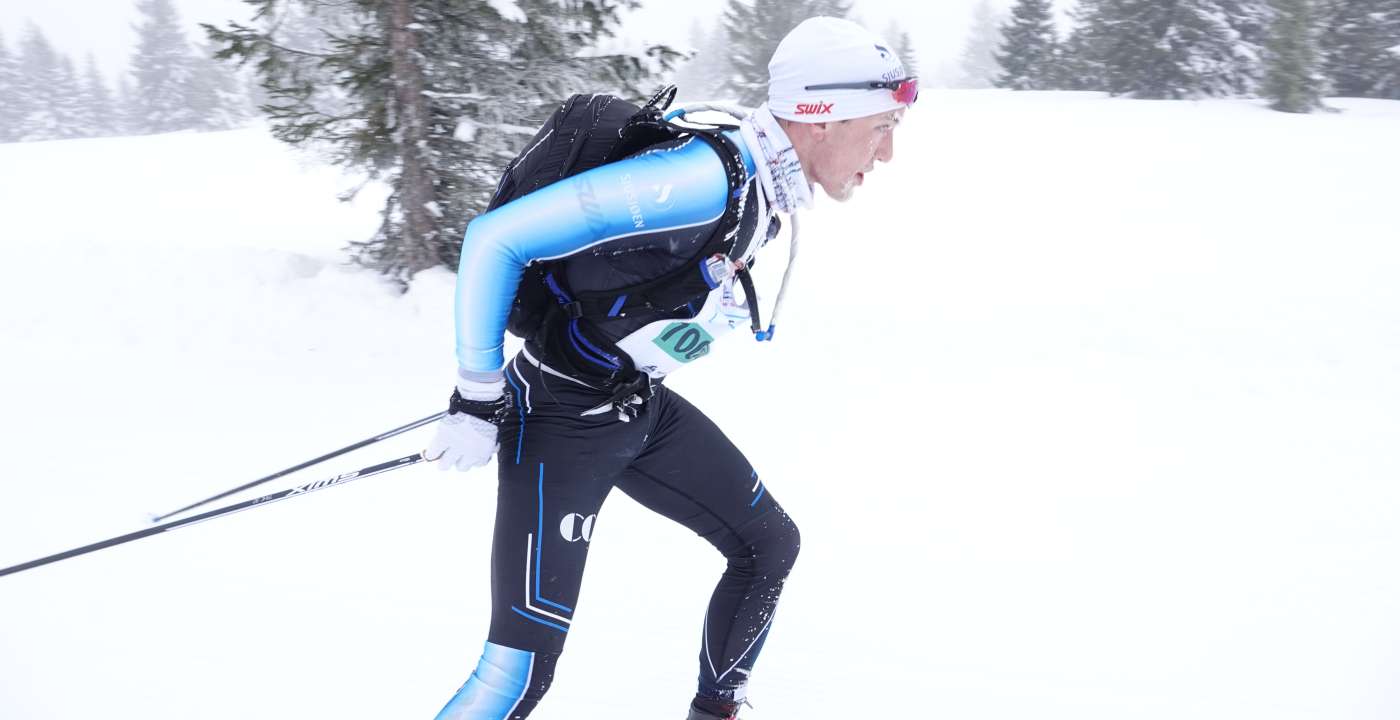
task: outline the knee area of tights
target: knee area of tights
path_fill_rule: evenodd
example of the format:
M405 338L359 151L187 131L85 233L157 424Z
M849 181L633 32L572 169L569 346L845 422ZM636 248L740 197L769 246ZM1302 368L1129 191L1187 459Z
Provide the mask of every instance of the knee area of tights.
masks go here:
M744 553L730 558L730 566L738 569L770 571L776 569L787 569L795 562L800 550L800 534L797 527L789 521L781 528L757 538L746 547Z

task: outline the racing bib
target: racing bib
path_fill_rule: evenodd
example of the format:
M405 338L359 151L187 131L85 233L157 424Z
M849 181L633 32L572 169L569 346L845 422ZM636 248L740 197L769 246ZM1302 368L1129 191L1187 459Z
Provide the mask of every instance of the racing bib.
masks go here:
M709 293L699 313L693 318L686 320L663 320L648 324L618 341L617 346L631 357L637 369L657 379L708 354L713 343L721 336L740 326L747 327L750 317L747 303L755 300L747 298L741 303L735 295L734 278L730 276Z

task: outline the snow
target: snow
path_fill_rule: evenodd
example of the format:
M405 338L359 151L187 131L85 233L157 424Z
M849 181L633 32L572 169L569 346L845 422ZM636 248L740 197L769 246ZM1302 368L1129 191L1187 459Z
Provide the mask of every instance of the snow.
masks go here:
M504 19L519 22L525 22L529 19L514 0L487 0L488 4Z
M454 139L460 142L466 143L470 143L474 142L480 125L470 118L463 116L458 121L454 134Z
M1084 93L928 92L899 130L895 163L877 169L847 205L822 200L803 225L803 249L776 343L732 338L667 382L705 409L748 455L803 530L804 548L753 681L747 719L870 717L989 719L1392 718L1400 714L1400 482L1400 218L1393 213L1400 102L1328 99L1345 112L1297 116L1267 111L1259 101L1140 102ZM441 410L452 375L452 275L431 270L407 294L344 261L340 248L375 229L384 189L373 184L349 204L334 195L360 181L304 161L257 130L0 146L1 308L0 430L6 466L0 485L0 567L142 528L146 518ZM0 718L431 718L473 669L486 632L493 470L451 475L420 465L0 579ZM722 563L703 542L614 493L596 527L584 599L552 692L534 718L679 717L693 687L703 606ZM423 447L424 429L266 486L269 492L377 463ZM783 267L781 239L756 271L771 299Z

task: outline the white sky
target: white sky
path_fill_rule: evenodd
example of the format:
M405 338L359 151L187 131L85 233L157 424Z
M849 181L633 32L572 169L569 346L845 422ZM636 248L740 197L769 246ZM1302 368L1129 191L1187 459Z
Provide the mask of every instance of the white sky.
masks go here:
M0 32L9 48L15 49L28 21L36 23L59 50L81 64L86 54L92 52L109 81L125 67L136 38L131 26L138 18L134 0L0 0ZM964 35L978 0L856 0L854 15L876 32L883 32L893 19L911 34L924 75L930 75L941 63L954 62L961 50ZM624 23L624 34L675 43L685 43L693 19L714 19L724 6L724 0L644 0L644 6ZM226 20L247 20L252 9L239 0L175 0L178 11L191 29L189 35L195 37L195 22L221 23ZM992 0L998 6L1009 7L1013 0Z
M12 52L17 46L28 22L35 22L59 51L69 55L81 65L87 53L92 52L108 81L113 81L115 73L124 69L135 44L136 36L132 26L139 18L134 0L0 0L0 31ZM239 0L174 0L177 10L189 29L186 37L196 40L197 22L217 23L227 19L248 19L252 10Z

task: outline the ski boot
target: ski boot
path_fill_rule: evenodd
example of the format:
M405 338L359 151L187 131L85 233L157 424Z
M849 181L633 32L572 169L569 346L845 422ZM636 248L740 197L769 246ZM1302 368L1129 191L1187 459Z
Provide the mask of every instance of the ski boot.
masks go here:
M741 703L728 702L698 698L692 703L687 720L738 720L738 711Z

